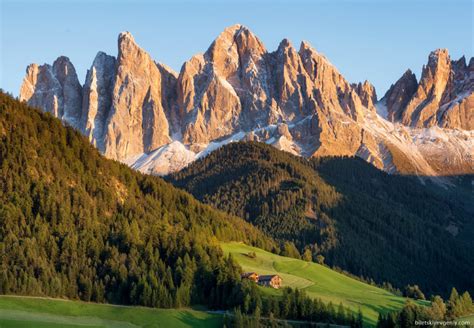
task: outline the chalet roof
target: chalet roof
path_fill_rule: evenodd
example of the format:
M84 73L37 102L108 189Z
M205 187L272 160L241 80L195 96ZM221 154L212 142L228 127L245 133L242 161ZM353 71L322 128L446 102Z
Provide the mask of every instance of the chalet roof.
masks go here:
M260 277L259 275L259 279L260 283L262 281L269 281L273 279L274 277L278 277L278 275L261 275Z

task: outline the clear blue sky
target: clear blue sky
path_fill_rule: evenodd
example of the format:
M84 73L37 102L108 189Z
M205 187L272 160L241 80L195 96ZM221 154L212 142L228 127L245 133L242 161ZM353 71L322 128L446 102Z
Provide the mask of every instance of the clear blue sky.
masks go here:
M468 59L473 56L473 0L420 1L416 0L328 1L246 1L114 1L110 0L94 1L49 1L1 0L1 9L0 87L17 95L26 67L30 63L51 63L60 55L67 55L75 66L82 83L96 53L100 50L113 55L117 55L116 42L119 32L127 30L133 34L138 44L150 53L155 60L166 64L179 71L182 63L196 53L205 51L214 39L225 27L238 23L246 25L263 41L269 51L275 50L282 38L288 38L298 47L301 40L306 40L322 53L352 82L368 80L374 84L380 97L398 79L407 68L411 68L419 77L422 65L426 63L429 52L437 48L448 48L453 59L465 55Z

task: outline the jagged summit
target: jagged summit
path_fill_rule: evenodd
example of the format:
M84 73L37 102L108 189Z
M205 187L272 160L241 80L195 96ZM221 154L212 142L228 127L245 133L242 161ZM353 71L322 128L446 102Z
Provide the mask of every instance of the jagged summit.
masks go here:
M290 40L286 38L283 38L278 47L278 49L293 48L293 46Z
M226 46L229 48L233 46L236 41L236 39L245 35L246 38L257 40L257 38L246 26L239 24L235 24L224 29L216 38L211 45L208 51L215 47L216 45L221 46ZM261 44L260 40L257 41Z
M119 33L117 58L99 51L88 71L83 87L79 82L74 67L68 58L61 56L51 65L29 65L20 92L20 99L51 113L83 132L102 153L150 173L165 174L167 170L176 170L205 155L223 144L238 140L262 141L295 154L306 156L347 155L360 157L386 171L426 175L442 175L474 172L473 160L466 155L473 152L474 60L451 61L447 50L441 49L431 52L419 82L411 70L407 70L379 102L374 86L368 81L350 84L330 61L304 40L297 51L288 39L283 39L275 51L269 53L261 40L245 26L237 24L227 28L217 36L205 53L196 55L183 64L179 74L163 64L155 62L147 52L138 46L130 32Z
M323 54L319 52L307 41L303 40L300 44L299 53L301 54L304 52L308 52L321 58L325 60L330 64L330 63L326 56Z
M76 128L80 128L80 124L82 101L82 87L79 83L75 69L67 56L60 56L54 62L52 66L47 64L41 65L33 64L28 66L26 74L20 92L20 100L28 101L30 105L41 108L66 122Z
M412 75L416 77L415 73L413 73L411 69L407 69L403 75L404 76L412 76Z
M436 49L429 54L427 65L423 66L421 78L417 81L415 75L409 70L389 89L383 99L387 109L389 119L406 125L420 128L437 126L454 129L474 130L474 83L470 82L474 79L474 73L465 65L466 61L464 56L457 61L451 60L447 49Z
M133 35L128 31L124 31L120 33L119 34L118 38L119 42L126 40L131 40L129 41L135 42Z
M223 32L224 33L226 32L235 33L239 31L249 31L249 29L245 26L241 24L237 23L237 24L232 25L225 28Z
M444 48L440 48L431 52L429 56L429 61L437 61L441 58L442 59L449 59L449 53L448 49ZM428 63L428 67L430 64L431 63Z

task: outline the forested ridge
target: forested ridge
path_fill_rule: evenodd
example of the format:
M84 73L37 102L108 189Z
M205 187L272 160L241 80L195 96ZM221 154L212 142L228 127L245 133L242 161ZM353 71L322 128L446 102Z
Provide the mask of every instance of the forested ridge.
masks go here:
M199 203L193 197L158 178L141 174L120 163L103 158L87 140L72 128L65 128L58 119L24 105L4 94L0 95L0 293L76 298L88 301L167 307L184 306L195 303L224 306L240 300L229 296L239 291L240 268L224 256L218 244L218 240L238 240L271 250L274 242L243 220Z
M461 230L472 223L472 193L459 194L439 187L427 181L424 186L417 178L386 174L358 158L324 158L308 160L278 150L266 144L244 142L227 145L180 171L166 178L174 184L189 191L197 198L218 208L246 219L282 243L284 255L299 256L320 261L324 258L327 264L341 268L359 276L374 279L377 283L390 282L400 289L409 284L418 284L427 293L440 293L446 297L452 287L473 292L474 286L473 276L474 257L468 241L453 235L446 229L451 223Z
M255 283L241 278L242 268L229 256L225 257L219 245L220 241L238 241L276 252L279 246L275 241L244 220L201 203L186 192L178 189L158 177L144 175L120 163L103 158L86 138L72 128L64 127L60 121L49 114L45 114L0 92L0 294L33 295L77 299L87 301L175 308L199 304L214 309L234 310L245 315L337 323L361 328L361 317L343 306L311 299L298 289L284 288L283 296L264 297Z

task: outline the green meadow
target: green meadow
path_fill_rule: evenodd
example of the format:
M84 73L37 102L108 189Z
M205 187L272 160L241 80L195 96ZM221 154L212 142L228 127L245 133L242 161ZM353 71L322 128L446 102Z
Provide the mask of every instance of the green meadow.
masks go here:
M15 328L32 327L57 327L74 328L78 327L111 328L158 327L221 327L223 323L223 316L216 314L212 314L194 309L156 309L141 307L122 306L43 298L14 296L0 296L0 328L11 327ZM254 271L260 274L279 274L283 280L283 285L304 290L308 296L321 299L326 302L333 302L336 306L341 302L355 312L360 308L363 314L365 323L370 326L375 326L379 312L384 313L400 309L405 305L406 299L395 295L383 289L364 283L332 270L325 266L296 259L281 256L270 253L261 249L248 246L242 243L233 242L220 244L226 254L231 254L243 268L244 271ZM268 295L281 295L281 290L261 287L262 291ZM255 259L248 255L251 251L256 253Z
M134 307L89 303L84 302L28 297L6 296L0 296L0 328L24 328L28 327L43 328L57 328L61 327L68 328L116 328L157 327L221 327L223 322L223 316L191 309L155 309L140 307Z
M470 314L472 315L465 316L460 318L456 320L458 323L462 323L465 327L467 323L467 327L474 327L474 314Z
M326 302L333 302L336 306L341 302L355 312L360 308L363 314L365 323L374 327L378 318L378 313L384 313L400 309L405 305L406 299L395 295L383 289L364 283L332 270L325 266L296 259L276 255L257 248L251 247L241 243L234 242L220 244L226 254L232 254L233 258L241 265L244 271L249 272L253 271L259 274L279 274L283 279L282 285L304 290L308 296L321 299ZM261 287L268 295L279 295L280 291L274 289ZM248 252L255 252L256 258L248 257Z

